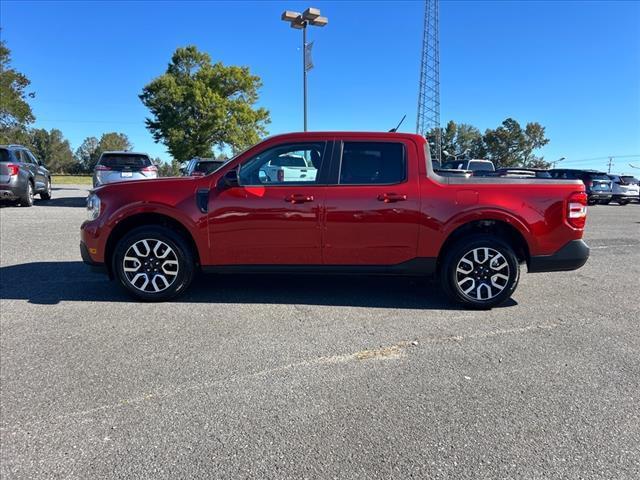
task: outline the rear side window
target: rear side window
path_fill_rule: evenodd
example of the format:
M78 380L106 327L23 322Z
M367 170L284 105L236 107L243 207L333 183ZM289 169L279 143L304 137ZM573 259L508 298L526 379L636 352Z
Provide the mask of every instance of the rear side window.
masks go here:
M406 161L404 149L404 145L400 143L370 142L344 142L340 171L339 183L347 185L392 184L403 182L406 178Z
M632 176L621 176L620 178L623 183L626 184L630 185L634 185L638 184L639 180Z
M0 149L0 161L3 162L9 162L11 161L11 157L9 151L6 149Z
M99 163L110 168L126 167L141 168L151 166L151 161L148 156L144 155L130 154L103 154Z

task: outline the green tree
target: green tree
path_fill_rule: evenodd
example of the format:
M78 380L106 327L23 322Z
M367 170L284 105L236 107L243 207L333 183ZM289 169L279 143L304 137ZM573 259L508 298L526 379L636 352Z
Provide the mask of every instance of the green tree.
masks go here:
M96 137L87 137L76 151L75 154L76 160L80 166L80 171L87 173L91 171L97 162L99 155L98 148L99 142Z
M11 58L10 51L5 42L0 40L0 144L16 143L28 145L28 136L27 127L35 118L26 98L33 98L35 94L25 92L30 83L26 76L11 67Z
M30 131L30 146L33 154L44 163L51 172L58 173L71 173L75 171L77 162L75 160L69 144L68 140L64 139L62 132L56 129L48 131L44 129L34 129Z
M524 130L517 121L511 118L506 118L499 127L493 130L489 129L485 132L483 139L488 159L492 160L496 166L507 167L517 166L528 167L543 167L549 164L543 158L535 155L534 151L546 145L549 141L545 136L545 129L538 122L527 123Z
M483 141L482 135L476 127L463 123L457 124L453 121L449 121L444 129L440 129L441 139L441 149L453 155L458 155L467 152L462 158L484 158L486 153ZM436 131L433 130L426 136L430 143L434 142L436 137ZM447 161L449 158L443 152L442 157L442 162Z
M75 155L77 161L80 165L81 171L88 173L92 172L102 152L107 151L131 150L133 146L128 138L126 134L115 132L103 133L99 140L95 137L87 137L76 151Z
M212 64L209 54L197 50L196 46L189 46L175 51L165 73L144 87L140 99L151 112L152 118L147 118L146 123L156 142L162 142L177 161L185 161L196 156L212 157L214 145L220 148L228 147L237 151L257 142L266 132L265 126L270 122L267 109L255 107L258 97L258 90L262 84L260 78L250 74L248 67L226 66L220 62Z
M156 158L155 161L156 165L159 165L159 176L163 177L180 176L180 162L173 158L170 162L163 162L160 158Z

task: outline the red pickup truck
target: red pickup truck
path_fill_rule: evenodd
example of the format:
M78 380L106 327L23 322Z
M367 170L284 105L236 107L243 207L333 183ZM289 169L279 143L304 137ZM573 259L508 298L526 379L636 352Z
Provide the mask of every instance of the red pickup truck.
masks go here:
M587 198L581 181L522 178L469 177L444 177L433 169L426 140L420 135L397 133L312 132L273 136L240 154L217 171L204 177L166 178L110 184L94 189L87 198L88 220L81 226L81 252L84 262L104 270L134 296L144 300L164 300L185 292L197 270L216 272L304 272L437 275L445 292L454 300L474 308L490 308L508 299L517 287L522 263L533 273L579 269L586 261L590 250L582 240L586 217ZM281 181L264 175L264 166L281 157L301 157L317 171L308 177Z

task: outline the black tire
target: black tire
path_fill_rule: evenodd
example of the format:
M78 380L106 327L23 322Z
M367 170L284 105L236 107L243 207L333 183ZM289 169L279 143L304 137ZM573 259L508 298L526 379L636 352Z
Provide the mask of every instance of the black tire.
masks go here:
M24 193L20 198L19 202L22 207L29 207L33 206L34 202L34 196L35 194L34 187L31 181L28 181Z
M621 206L624 206L628 204L630 202L627 200L618 200L618 204Z
M147 301L164 301L176 297L186 290L194 277L195 267L194 255L188 243L181 235L170 229L160 226L150 225L139 227L131 231L119 240L112 257L112 270L119 282L129 294L140 300ZM173 252L170 257L160 258L150 253L145 257L136 255L133 245L137 245L138 251L144 253L144 243L137 243L146 240L148 245L158 242L169 247ZM139 270L132 272L125 272L125 256L128 252L135 257L144 258L146 263L140 263L140 260L135 260L139 265ZM159 270L165 267L165 263L157 264L170 258L172 263L177 262L177 274L164 274ZM169 286L160 291L153 291L158 285L163 286L156 277L165 277ZM151 285L145 284L145 276L141 277L135 282L135 276L138 272L146 275L146 279ZM127 260L129 268L135 268L137 264ZM162 245L160 245L160 256L164 253ZM150 252L151 247L145 251ZM153 270L154 265L158 270Z
M598 202L600 205L609 205L611 202L611 200L602 200Z
M588 200L588 202L587 202L589 206L593 206L596 205L597 201L593 200Z
M489 309L498 305L510 298L517 286L520 275L520 266L516 255L512 247L500 237L488 234L476 234L461 239L449 247L445 253L441 262L439 272L441 284L446 294L454 301L472 309ZM463 260L465 256L469 255L473 256L473 251L477 249L484 254L484 248L497 253L491 257L485 257L482 262L471 267L469 274L458 272L458 266L468 265L469 259ZM474 287L466 292L460 284L466 286L470 278ZM488 268L487 259L491 263L496 262L497 269ZM496 273L508 278L505 280L495 277ZM508 268L502 266L501 257ZM488 290L487 298L481 299Z
M45 188L40 194L40 198L43 200L50 200L52 197L52 192L51 179L47 177L46 181Z

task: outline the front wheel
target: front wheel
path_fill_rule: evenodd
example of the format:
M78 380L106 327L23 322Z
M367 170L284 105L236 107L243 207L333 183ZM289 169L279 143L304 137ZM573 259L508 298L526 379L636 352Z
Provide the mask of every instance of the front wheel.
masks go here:
M193 254L190 247L182 236L170 229L159 226L143 226L133 230L122 238L117 244L113 257L113 263L112 267L121 285L131 294L138 299L146 301L163 301L174 297L184 292L192 281L194 275L195 265Z
M478 309L489 309L502 303L511 297L517 286L520 274L520 267L516 254L510 245L499 237L487 234L477 234L460 240L447 249L440 267L440 278L445 292L451 299L468 307Z
M618 200L618 204L621 206L624 206L628 204L629 202L629 200Z

